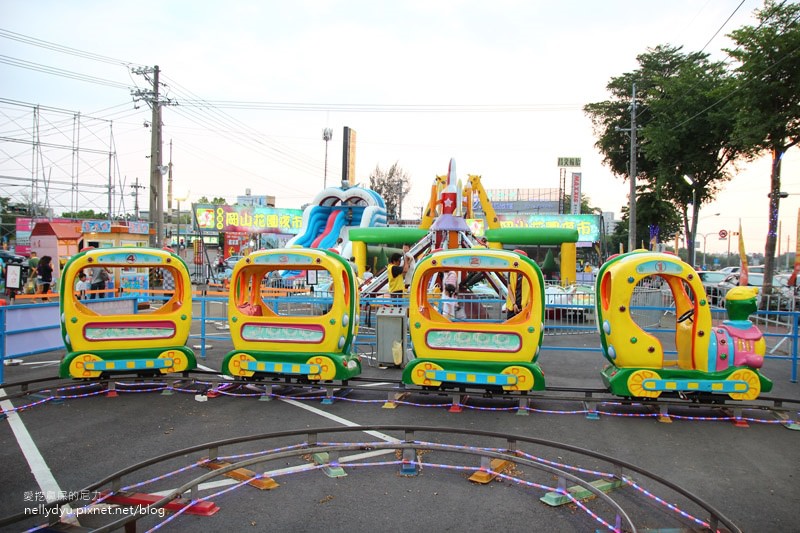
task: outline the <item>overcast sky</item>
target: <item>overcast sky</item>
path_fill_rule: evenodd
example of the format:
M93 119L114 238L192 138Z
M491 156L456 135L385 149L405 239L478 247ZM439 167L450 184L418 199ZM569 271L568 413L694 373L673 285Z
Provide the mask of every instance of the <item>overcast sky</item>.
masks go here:
M686 51L704 50L723 60L729 31L753 22L760 0L673 0L461 1L455 0L383 1L116 1L4 0L0 5L0 122L6 138L31 129L32 105L42 105L40 129L54 132L64 144L72 143L73 115L48 112L49 106L81 114L81 146L101 153L82 156L78 165L83 182L104 183L111 128L117 158L116 183L130 189L135 177L146 184L149 173L150 131L142 125L151 118L146 103L135 109L130 88L148 89L148 82L129 68L159 65L166 96L177 105L165 107L163 117L166 164L172 139L175 196L223 196L232 202L249 187L254 194L275 195L279 207L300 207L322 188L325 171L324 127L334 130L328 149L327 184L338 184L341 175L342 129L347 125L357 132L356 175L364 185L375 166L386 169L396 161L411 177L412 190L403 207L404 216L416 215L427 198L434 175L446 173L450 158L455 157L460 178L479 173L486 188L558 188L558 156L582 157L583 191L593 205L618 214L627 200L628 183L602 166L588 118L580 111L584 104L608 98L605 87L610 79L637 68L636 56L659 44L683 45ZM763 252L766 235L769 161L744 166L715 203L703 206L698 233L707 234L707 251L725 251L728 243L715 237L720 229L735 229L741 216L748 252ZM0 141L0 175L30 177L31 168L55 181L69 180L74 162L69 152L32 163L30 146ZM794 250L800 194L800 156L796 147L783 161L783 190L799 194L782 201L782 251L788 234ZM88 194L74 201L105 211L105 203ZM17 182L0 180L1 193L7 196ZM133 211L133 197L125 197L125 210ZM148 196L139 195L140 208L147 208ZM114 124L93 120L89 117L112 119Z

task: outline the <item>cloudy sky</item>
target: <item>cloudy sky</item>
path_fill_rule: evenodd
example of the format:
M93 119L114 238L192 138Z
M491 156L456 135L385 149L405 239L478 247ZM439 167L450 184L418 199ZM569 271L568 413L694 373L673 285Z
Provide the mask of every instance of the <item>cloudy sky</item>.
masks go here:
M752 22L761 0L568 0L560 2L501 0L489 2L451 0L345 1L330 0L193 2L185 1L4 0L0 5L0 138L0 195L19 194L25 183L7 177L47 176L54 191L59 181L69 182L76 164L83 183L101 185L107 181L109 146L118 154L112 172L116 187L129 193L113 207L133 212L132 183L148 182L151 114L145 103L134 104L130 91L148 89L148 80L131 69L160 66L163 92L172 104L162 111L166 164L171 140L175 195L223 196L232 201L246 190L276 196L278 207L300 207L322 188L325 172L324 127L334 130L328 149L327 182L335 185L341 177L342 128L348 126L357 132L356 174L363 184L376 166L386 169L396 161L411 177L412 190L403 207L404 215L418 214L435 175L445 173L451 156L456 159L459 176L481 174L485 188L557 188L559 179L558 156L582 157L583 189L591 204L619 214L627 199L628 184L602 166L583 104L606 99L608 80L637 67L635 56L658 44L684 45L686 51L704 50L723 60L729 31ZM741 217L749 251L763 251L767 225L768 160L743 167L715 203L702 207L699 233L707 235L707 251L725 251L728 243L715 237L719 229L735 229ZM794 248L800 195L800 156L795 148L783 161L783 190L799 194L782 201L782 249ZM9 140L33 136L33 106L39 106L39 132L54 144L71 146L80 112L80 146L91 150L75 159L69 150L51 150L35 161L30 146ZM97 194L64 195L51 192L56 213L74 204L106 210L105 201ZM147 194L141 194L140 207L147 208Z

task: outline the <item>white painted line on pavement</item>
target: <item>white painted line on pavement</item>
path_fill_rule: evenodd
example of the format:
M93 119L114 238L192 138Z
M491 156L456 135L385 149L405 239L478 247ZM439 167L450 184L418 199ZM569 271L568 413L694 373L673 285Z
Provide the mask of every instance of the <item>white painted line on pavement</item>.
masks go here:
M233 380L233 377L225 375L215 369L202 365L198 363L197 366L199 369L212 372L218 372L217 376L218 375L227 380Z
M282 401L301 408L333 421L349 427L358 427L361 425L356 423L303 403L294 400L282 399ZM364 432L384 441L397 443L402 441L398 439L376 431L366 431Z
M308 471L318 468L317 465L309 463L301 465L268 471L263 474L267 477L273 477ZM396 450L372 450L374 451L365 452L347 456L340 457L338 463L345 463L367 459L383 455L394 454ZM234 479L220 479L222 480L204 483L198 486L198 489L202 491L208 490L212 490L236 484L242 482ZM152 493L161 496L169 494L172 490L165 490Z
M26 427L16 411L10 400L1 400L0 406L6 413L8 422L32 472L42 494L48 503L57 500L61 491L59 485L38 449ZM69 505L63 507L66 513L73 512ZM0 396L6 396L4 389L0 387ZM77 523L77 519L72 519L70 523ZM19 501L24 501L21 493Z

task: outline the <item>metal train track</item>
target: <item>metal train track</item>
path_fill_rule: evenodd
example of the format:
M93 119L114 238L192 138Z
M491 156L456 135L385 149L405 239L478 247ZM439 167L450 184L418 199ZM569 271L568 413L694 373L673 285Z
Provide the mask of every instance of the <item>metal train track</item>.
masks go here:
M446 388L425 388L403 384L400 380L391 380L359 376L343 382L312 383L287 376L276 376L272 378L240 380L227 378L214 371L193 370L182 374L145 376L121 374L106 378L79 380L54 376L4 384L2 388L6 394L0 397L0 401L40 395L45 392L57 391L54 397L69 396L66 392L89 387L99 387L109 391L123 391L131 388L160 390L162 385L185 389L193 388L198 394L209 394L224 386L228 391L238 388L246 388L254 394L260 389L265 394L272 394L276 386L289 389L288 395L302 398L304 394L317 396L323 394L332 400L342 397L343 392L385 393L388 403L412 395L436 396L450 399L450 403L464 403L467 398L483 398L518 403L523 409L533 402L574 402L582 404L590 412L600 405L636 406L658 411L668 417L669 409L678 407L732 411L735 417L740 417L743 410L768 411L781 420L797 425L790 417L800 409L800 399L763 396L752 402L735 401L723 396L702 395L666 396L653 399L617 397L603 388L547 387L544 391L530 392L512 392L465 386Z

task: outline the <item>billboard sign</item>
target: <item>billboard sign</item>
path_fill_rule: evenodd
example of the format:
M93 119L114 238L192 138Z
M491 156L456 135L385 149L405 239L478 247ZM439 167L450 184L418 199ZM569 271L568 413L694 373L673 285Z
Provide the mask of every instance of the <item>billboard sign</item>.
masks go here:
M273 208L257 206L238 206L203 204L196 204L194 207L199 229L205 231L226 232L298 234L301 228L303 211L299 209L293 209Z
M558 157L558 167L581 167L581 157Z
M581 210L581 186L582 174L574 172L572 174L572 182L571 205L571 215L580 214Z

